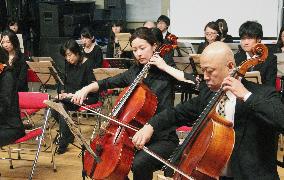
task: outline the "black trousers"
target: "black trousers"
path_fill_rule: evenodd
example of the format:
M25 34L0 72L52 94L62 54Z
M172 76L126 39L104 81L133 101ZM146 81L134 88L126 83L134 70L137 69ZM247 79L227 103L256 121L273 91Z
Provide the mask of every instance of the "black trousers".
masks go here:
M59 126L60 139L59 146L62 147L67 147L69 143L73 141L74 137L74 136L70 130L70 129L66 122L64 118L61 114L56 111L52 109L51 112L52 115L57 122L58 122ZM76 105L69 103L63 103L63 106L66 111L74 111L78 109L79 107Z
M140 150L136 152L132 166L133 178L133 180L152 180L153 178L153 172L162 168L164 164L154 158L142 150ZM173 152L177 146L178 144L171 141L166 141L165 140L161 141L153 142L147 145L146 146L152 151L165 159L168 159Z
M0 147L13 143L14 141L24 136L25 134L25 133L24 129L18 128L8 128L4 127L6 128L0 126Z

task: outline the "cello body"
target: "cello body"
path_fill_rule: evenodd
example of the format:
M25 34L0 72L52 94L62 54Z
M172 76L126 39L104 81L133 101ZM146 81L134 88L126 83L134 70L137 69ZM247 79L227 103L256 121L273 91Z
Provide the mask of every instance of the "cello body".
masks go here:
M110 122L104 133L98 135L93 139L91 143L91 147L97 155L101 158L101 162L96 163L92 156L87 152L85 153L84 162L84 168L86 171L87 175L93 179L99 180L100 179L123 180L128 174L130 170L132 163L134 155L134 146L130 138L134 133L133 131L128 129L122 128L118 125L112 122ZM144 84L139 84L136 88L131 95L126 103L125 103L121 112L116 118L118 121L135 126L143 126L155 113L157 105L157 99L153 92ZM116 103L120 101L120 100L128 89L126 87L120 94L118 98Z
M235 134L231 123L228 122L216 113L211 113L208 118L210 118L194 140L190 142L182 154L181 161L178 167L184 172L191 175L195 179L200 180L204 180L217 179L221 173L224 167L227 163L231 155L234 145L235 138ZM177 180L184 180L188 178L186 178L175 172L174 179Z

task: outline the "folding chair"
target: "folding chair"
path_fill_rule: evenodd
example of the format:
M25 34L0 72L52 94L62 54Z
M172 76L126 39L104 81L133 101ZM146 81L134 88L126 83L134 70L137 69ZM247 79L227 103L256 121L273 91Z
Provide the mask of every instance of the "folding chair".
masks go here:
M45 109L43 124L38 128L28 131L26 131L26 135L23 137L18 139L14 142L8 145L8 158L2 158L2 160L9 160L10 164L10 168L13 169L13 164L12 160L16 160L12 158L12 151L17 151L18 157L17 159L21 159L21 156L20 151L24 149L22 147L21 149L21 144L33 139L38 139L38 144L37 151L33 164L31 173L30 178L31 180L36 165L41 147L42 140L44 140L45 129L46 130L48 126L48 120L50 112L50 109ZM43 102L44 100L48 100L50 96L46 93L32 92L19 92L19 104L20 108L29 109L40 109L47 108L47 107ZM53 166L53 170L56 171L56 169L54 157L54 150L53 145L54 144L50 143L52 156L51 158L51 162ZM14 149L11 148L11 145L17 145L18 147ZM51 133L49 128L49 133L50 142L52 138Z
M28 69L27 76L27 82L31 85L32 91L34 91L33 86L34 82L35 83L41 84L41 82L36 74L32 69Z

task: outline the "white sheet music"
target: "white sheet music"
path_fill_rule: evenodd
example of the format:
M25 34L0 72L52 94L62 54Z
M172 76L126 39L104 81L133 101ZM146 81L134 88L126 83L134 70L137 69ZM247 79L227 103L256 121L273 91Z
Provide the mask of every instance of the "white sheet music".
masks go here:
M275 54L277 57L277 75L280 76L284 76L284 53L275 53Z

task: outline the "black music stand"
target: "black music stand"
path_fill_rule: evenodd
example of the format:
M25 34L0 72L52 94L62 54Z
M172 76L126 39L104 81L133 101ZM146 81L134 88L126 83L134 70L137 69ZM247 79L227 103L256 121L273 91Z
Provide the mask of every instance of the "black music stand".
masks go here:
M85 178L87 175L87 174L84 168L84 155L86 149L94 158L94 159L97 163L101 161L101 160L95 153L91 148L87 141L83 136L80 131L78 126L74 123L72 119L65 110L62 104L53 102L54 101L45 100L44 103L48 105L48 106L56 111L61 114L64 118L70 130L77 140L81 146L82 160L82 176L83 180L85 180Z
M57 71L53 65L52 62L54 61L44 61L32 62L26 61L30 68L35 72L39 79L41 83L41 85L40 89L43 89L43 91L46 91L46 87L49 86L56 86L57 88L57 92L58 96L60 94L59 89L60 86L64 86L64 83L59 76Z
M109 62L110 66L110 68L128 69L131 66L136 62L132 59L126 58L105 58L105 60L107 60Z

